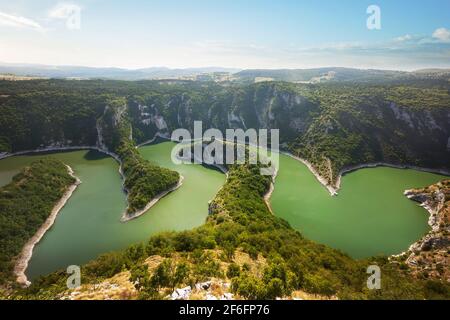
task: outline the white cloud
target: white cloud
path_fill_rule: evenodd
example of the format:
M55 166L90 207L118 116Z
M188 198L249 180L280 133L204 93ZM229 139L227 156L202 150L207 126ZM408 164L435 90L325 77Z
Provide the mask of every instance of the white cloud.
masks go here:
M402 42L411 40L414 38L411 35L407 34L406 35L395 38L394 40L398 42Z
M40 24L35 21L31 19L19 16L12 15L1 12L0 13L0 25L11 27L20 28L25 28L32 29L38 31L45 31L45 30Z
M436 39L443 42L450 42L450 30L449 30L445 28L438 28L433 32L432 36Z

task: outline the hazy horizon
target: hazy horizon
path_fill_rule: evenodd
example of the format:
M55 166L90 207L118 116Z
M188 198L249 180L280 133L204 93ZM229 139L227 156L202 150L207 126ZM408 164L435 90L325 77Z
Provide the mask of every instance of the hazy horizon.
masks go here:
M429 67L406 69L380 68L374 68L370 67L366 68L362 68L347 66L342 66L326 65L317 67L305 68L254 68L243 68L220 66L210 66L210 65L194 67L190 66L177 68L177 67L172 68L164 65L150 65L138 68L131 68L116 66L105 66L73 65L67 64L57 65L36 63L18 62L9 63L11 62L0 61L0 66L32 67L62 68L80 68L103 69L116 69L128 71L136 71L148 69L186 70L205 69L227 69L231 71L236 70L233 72L238 72L246 70L299 70L322 69L340 69L373 70L407 72L412 72L430 69L443 70L450 70L450 67Z
M178 0L133 0L125 2L112 0L75 0L71 1L47 0L37 1L23 0L12 1L0 0L0 60L6 63L33 64L60 66L82 66L100 68L118 68L132 70L162 66L173 69L202 68L213 66L237 69L305 69L329 67L409 71L432 68L450 68L450 21L447 16L450 11L450 0L436 0L426 3L422 1L355 0L343 1L324 0L320 2L305 0L286 0L277 2L265 0L231 1L221 0L214 1L200 0L194 2ZM369 27L369 22L378 22Z

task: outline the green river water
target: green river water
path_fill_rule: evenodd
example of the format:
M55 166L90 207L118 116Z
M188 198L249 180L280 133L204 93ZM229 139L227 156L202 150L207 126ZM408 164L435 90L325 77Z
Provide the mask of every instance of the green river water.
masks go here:
M120 217L126 205L117 164L113 159L95 151L76 151L57 153L51 155L71 166L82 182L59 214L53 226L35 248L27 272L29 278L49 273L59 268L85 263L102 253L123 248L130 244L146 240L151 235L162 231L191 229L202 224L207 216L208 201L212 199L225 180L225 175L198 165L174 165L170 159L170 153L174 145L171 141L139 148L143 157L165 167L177 170L185 178L181 188L165 197L141 217L126 223L120 223ZM404 250L429 230L427 223L428 213L416 204L403 196L403 191L408 188L425 186L440 180L443 176L411 170L385 168L363 169L344 176L338 197L331 197L303 164L287 156L280 155L280 168L271 202L275 214L285 219L308 238L342 250L357 258L380 254L394 254ZM14 174L34 160L48 155L40 154L12 157L0 161L0 186L8 183Z
M445 178L445 176L413 170L382 167L361 169L343 176L338 196L332 198L324 187L318 183L316 179L306 166L291 157L282 155L280 159L280 170L276 179L275 188L271 198L271 203L275 214L287 220L293 227L301 232L305 237L341 250L356 258L366 257L381 254L390 255L402 252L430 230L427 222L429 217L428 212L417 204L403 195L404 190L413 188L427 186Z
M121 179L116 161L95 151L77 151L51 154L51 156L59 159L71 166L82 182L59 214L53 226L35 247L26 275L31 279L39 275L47 274L59 268L65 268L70 265L79 265L92 259L102 253L120 249L134 243L147 240L151 234L166 231L191 229L204 223L208 213L208 201L212 199L225 181L225 175L198 165L173 165L170 158L170 152L174 144L167 142L160 144L142 147L140 151L144 157L158 164L177 170L185 178L180 188L162 199L148 212L137 219L124 223L119 221L126 206L125 196L121 188ZM24 166L36 159L47 155L34 155L9 158L0 161L0 185L9 182L12 176Z

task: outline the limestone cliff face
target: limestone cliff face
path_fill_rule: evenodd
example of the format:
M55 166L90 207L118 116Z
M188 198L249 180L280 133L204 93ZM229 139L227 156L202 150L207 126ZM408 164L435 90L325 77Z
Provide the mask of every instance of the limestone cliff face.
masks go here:
M212 92L199 97L190 92L168 96L162 101L152 101L153 115L157 115L166 124L165 128L169 131L179 128L185 128L193 132L193 121L202 121L204 129L217 128L224 130L230 128L240 128L245 130L251 128L258 129L262 128L273 129L281 129L281 139L285 141L292 140L306 131L313 120L312 114L320 112L319 105L312 102L307 98L289 91L280 90L277 86L254 87L250 86L242 90L230 90L219 96ZM139 121L144 121L146 115L140 115L133 111L132 112ZM149 125L154 126L155 121L150 121Z
M407 257L405 261L415 275L424 275L446 280L450 282L450 257L448 251L450 244L450 180L446 180L422 189L405 190L405 195L410 199L421 203L430 213L429 224L432 230L420 240L412 245L405 254Z
M378 162L450 170L450 100L447 89L431 87L424 88L405 85L399 88L388 86L365 86L361 84L343 85L301 85L279 82L269 82L246 85L217 85L205 83L164 84L150 83L118 84L116 99L123 99L123 109L117 108L114 114L104 113L109 98L91 94L70 94L70 89L64 87L59 90L65 94L26 95L9 98L1 106L3 115L0 119L0 153L30 150L52 146L99 146L113 149L112 127L122 118L130 122L129 134L138 144L150 140L157 134L169 136L174 129L183 128L193 131L194 121L203 121L203 129L217 128L223 131L229 128L279 129L281 146L295 155L308 160L330 185L336 185L341 171L356 165ZM105 120L99 132L99 118Z
M135 112L140 106L130 107L135 119L133 126L145 124L143 140L149 139L157 132L168 134L178 128L185 128L193 132L194 121L202 121L204 130L211 128L217 128L223 131L228 128L257 129L263 128L280 130L281 145L290 152L309 161L331 186L336 184L341 170L360 164L382 162L386 162L397 165L407 165L437 169L450 170L450 105L414 107L398 103L380 94L364 93L354 93L350 99L347 91L329 92L323 89L299 90L292 86L276 83L262 83L242 87L200 91L188 91L175 94L168 94L162 98L150 99L147 104L151 106L150 112Z

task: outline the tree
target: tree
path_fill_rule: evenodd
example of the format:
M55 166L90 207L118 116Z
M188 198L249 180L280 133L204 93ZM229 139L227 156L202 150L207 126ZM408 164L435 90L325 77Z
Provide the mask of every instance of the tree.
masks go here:
M172 290L174 290L176 286L184 282L185 280L189 275L190 271L189 267L186 263L182 262L176 266L176 268L175 272L172 278Z
M167 259L158 265L158 266L155 270L152 276L150 281L152 286L158 289L158 290L162 287L167 287L171 285L170 278L171 269L173 268L171 259Z
M282 297L283 296L285 292L285 288L282 280L278 278L274 278L270 280L270 282L266 285L265 294L265 299L274 299L278 297Z
M140 265L136 266L130 270L130 280L138 291L140 291L144 289L148 289L150 284L149 279L148 267L145 263L144 265Z
M241 270L240 271L240 266L235 263L231 263L228 267L227 274L226 274L229 279L230 277L230 279L235 277L239 277Z

